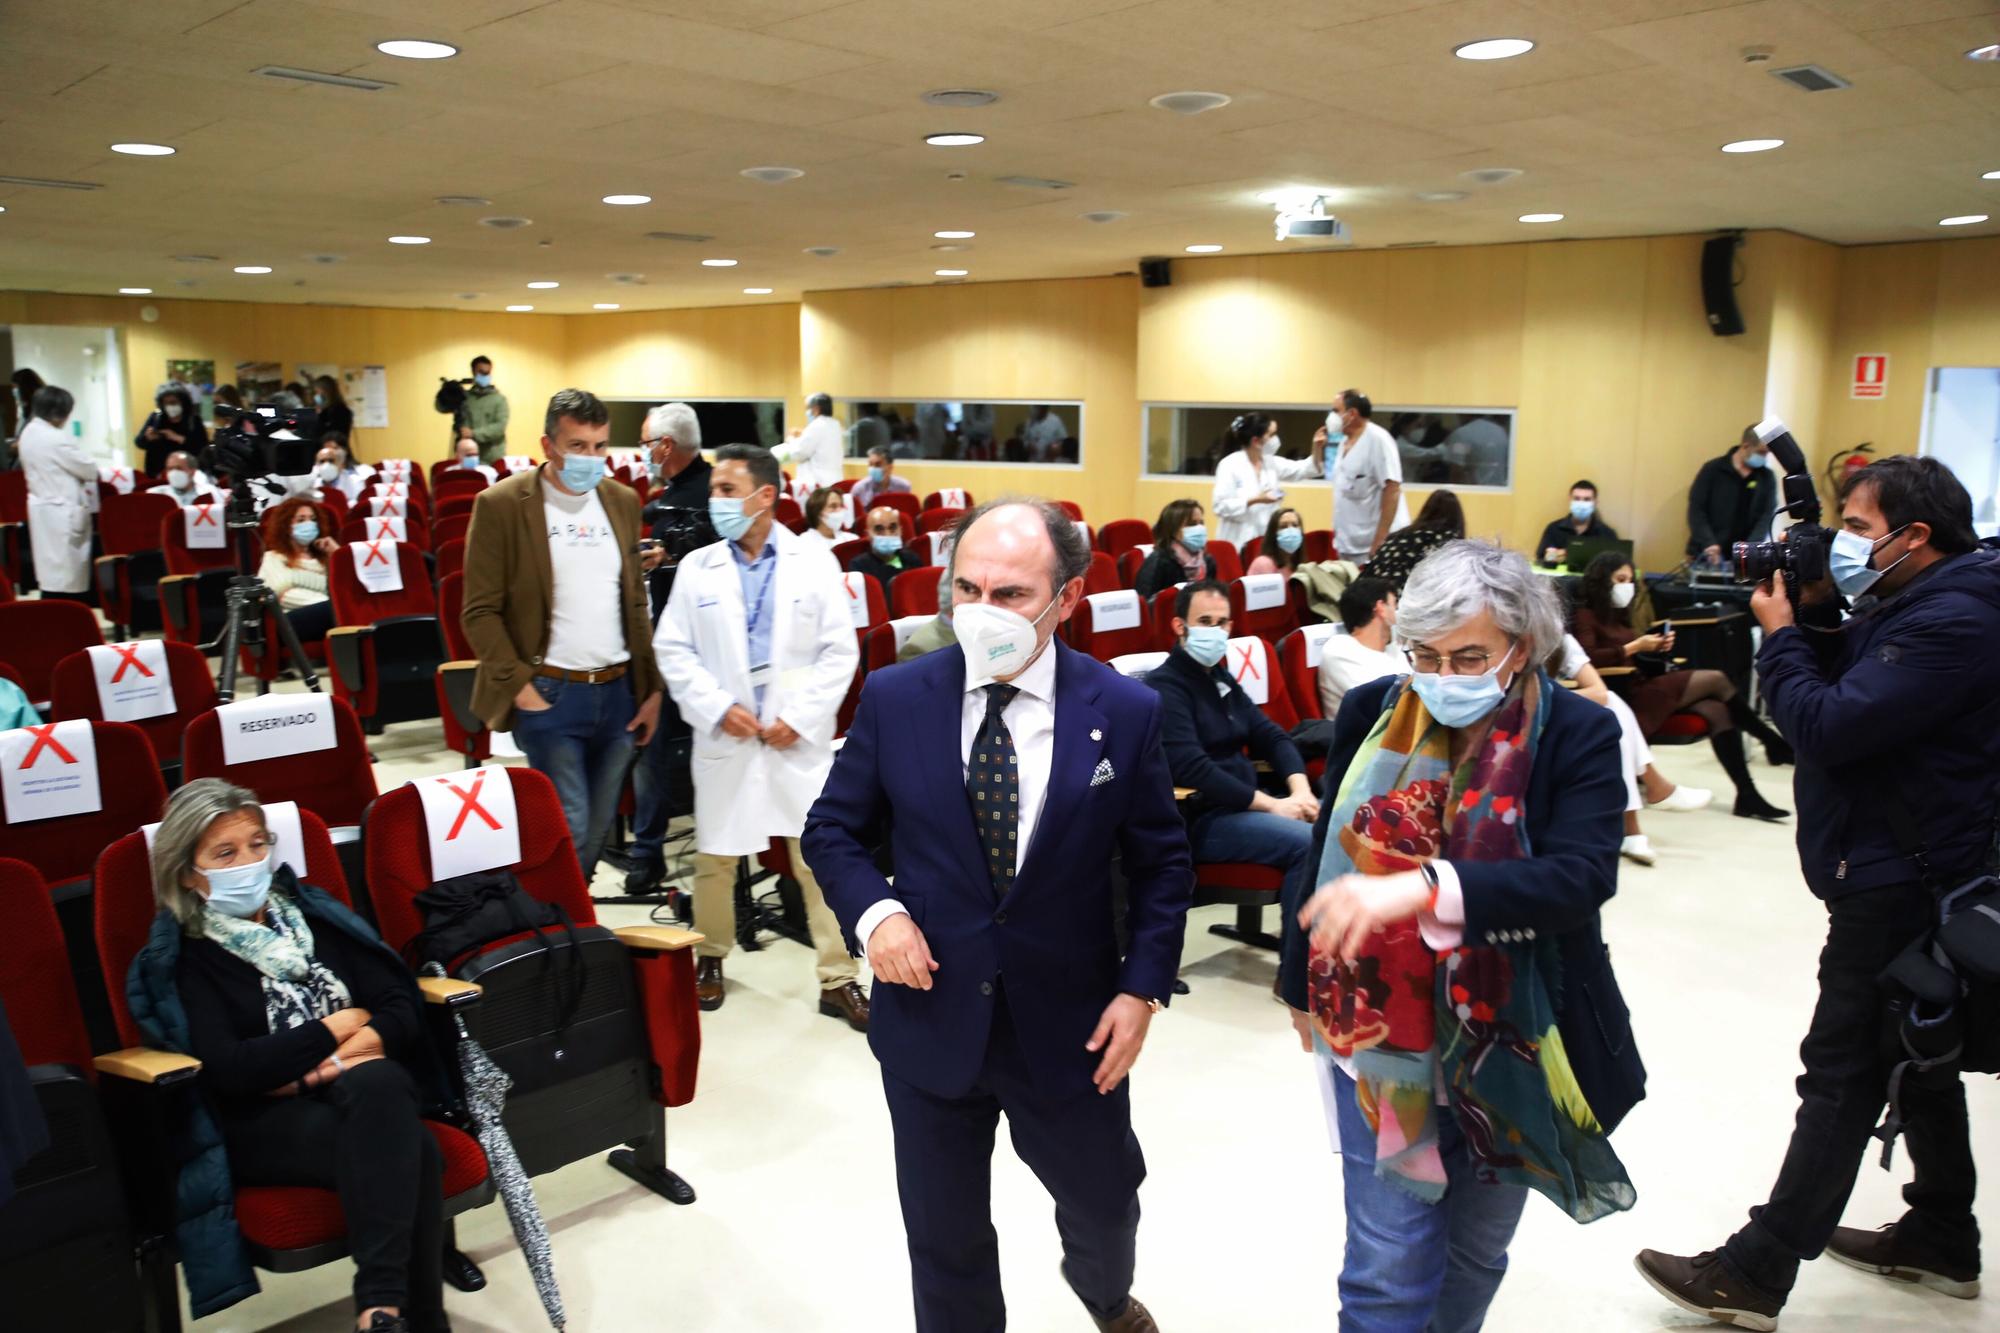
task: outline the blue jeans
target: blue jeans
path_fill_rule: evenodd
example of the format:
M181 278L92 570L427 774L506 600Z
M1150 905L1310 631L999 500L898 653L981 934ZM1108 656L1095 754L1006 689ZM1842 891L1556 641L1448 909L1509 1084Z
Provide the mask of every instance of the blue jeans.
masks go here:
M1269 866L1285 871L1281 908L1283 912L1296 913L1311 894L1317 867L1312 856L1313 825L1270 813L1249 811L1210 811L1196 817L1190 831L1191 850L1196 862L1238 862Z
M671 700L663 700L661 724L653 740L641 750L633 775L635 808L630 853L634 865L645 864L655 867L662 865L665 836L673 815L692 813L693 797L690 769L691 732L680 722Z
M548 776L556 788L587 886L613 822L634 756L634 733L627 730L636 712L629 675L594 685L537 675L532 683L550 708L536 712L517 710L512 736L533 767Z
M1344 1263L1339 1279L1340 1307L1338 1327L1344 1333L1477 1333L1507 1268L1507 1250L1529 1192L1523 1187L1481 1183L1475 1179L1472 1158L1454 1117L1439 1107L1439 1145L1447 1175L1446 1196L1436 1204L1426 1204L1400 1187L1375 1176L1375 1136L1357 1102L1355 1082L1335 1065L1325 1047L1316 1043L1316 1057L1323 1062L1342 1155L1347 1233Z

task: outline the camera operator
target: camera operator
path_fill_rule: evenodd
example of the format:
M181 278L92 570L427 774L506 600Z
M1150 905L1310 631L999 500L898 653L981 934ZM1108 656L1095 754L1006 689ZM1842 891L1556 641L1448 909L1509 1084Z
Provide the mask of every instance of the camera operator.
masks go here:
M1879 977L1902 951L1936 922L1937 902L1908 846L1920 845L1931 883L1950 887L1991 867L2000 779L2000 692L1992 687L1994 654L2000 650L2000 554L1978 550L1968 492L1938 460L1898 455L1851 473L1841 489L1841 527L1826 559L1831 578L1800 591L1798 618L1780 572L1761 585L1750 603L1766 635L1756 666L1773 720L1795 748L1799 848L1807 886L1826 903L1830 926L1819 964L1820 998L1801 1050L1800 1107L1785 1159L1770 1198L1722 1248L1689 1258L1642 1251L1640 1272L1675 1303L1743 1327L1773 1329L1801 1262L1825 1251L1849 1266L1967 1298L1978 1293L1979 1251L1965 1098L1955 1074L1904 1080L1899 1101L1916 1179L1903 1193L1910 1210L1895 1224L1873 1231L1838 1226L1886 1096L1896 1052L1884 1040L1892 1016ZM1853 600L1853 615L1836 629L1837 593ZM1897 836L1898 823L1913 825L1920 839Z
M489 357L481 355L471 360L472 384L456 415L456 437L472 439L478 444L480 461L491 464L506 455L506 434L509 418L509 401L493 382L493 363Z

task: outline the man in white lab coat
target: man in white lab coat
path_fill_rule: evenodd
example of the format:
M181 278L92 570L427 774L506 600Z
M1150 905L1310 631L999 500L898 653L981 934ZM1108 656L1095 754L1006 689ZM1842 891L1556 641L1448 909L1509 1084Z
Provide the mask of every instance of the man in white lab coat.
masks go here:
M654 639L655 656L673 699L693 733L691 767L695 796L695 927L707 937L698 947L697 998L704 1011L719 1008L725 999L722 960L735 945L734 895L738 857L758 855L774 838L783 841L803 896L817 959L821 1011L865 1032L869 1012L855 960L798 846L806 815L832 766L836 715L854 676L859 656L842 572L827 550L812 547L773 520L782 475L774 454L759 445L735 444L718 450L710 479L710 519L722 539L683 558Z
M27 408L31 416L15 445L28 490L28 525L36 579L43 594L89 601L92 521L99 466L65 430L74 407L73 395L58 386L46 385L36 390Z
M832 400L826 393L816 393L807 399L807 424L802 432L774 452L780 463L793 463L796 480L812 489L833 486L843 478L844 433L840 422L832 416Z

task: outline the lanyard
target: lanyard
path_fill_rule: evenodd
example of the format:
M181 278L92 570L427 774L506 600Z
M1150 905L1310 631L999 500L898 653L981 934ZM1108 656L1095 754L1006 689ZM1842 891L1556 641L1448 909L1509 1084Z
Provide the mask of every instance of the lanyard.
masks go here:
M760 565L766 566L757 582L757 597L754 605L746 604L746 630L753 634L761 620L775 576L777 557L775 548L766 547L770 553L768 562L760 552L759 559L750 563L747 570L756 577Z

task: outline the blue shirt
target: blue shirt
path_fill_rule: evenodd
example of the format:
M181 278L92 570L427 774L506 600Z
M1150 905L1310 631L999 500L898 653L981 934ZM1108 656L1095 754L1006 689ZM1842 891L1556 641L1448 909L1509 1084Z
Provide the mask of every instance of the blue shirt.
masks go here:
M747 557L739 543L729 542L729 549L738 566L746 618L748 661L752 669L770 662L775 614L770 604L777 559L776 543L768 537L755 560ZM764 687L760 684L754 687L755 710L761 714Z

